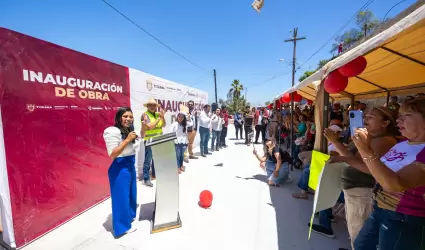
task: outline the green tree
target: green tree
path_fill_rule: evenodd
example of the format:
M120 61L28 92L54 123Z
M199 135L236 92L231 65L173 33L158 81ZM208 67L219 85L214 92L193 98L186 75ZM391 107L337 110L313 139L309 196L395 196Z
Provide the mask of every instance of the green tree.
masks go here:
M267 106L271 103L270 101L266 101L264 105Z
M339 44L342 42L343 44L343 48L344 50L348 49L363 38L363 34L360 30L356 28L353 28L349 30L344 32L344 33L336 38L334 44L333 44L330 52L334 54L338 49Z
M330 60L331 59L326 59L328 60L320 60L318 64L317 70L321 69L321 68L327 64Z
M365 10L358 13L356 17L356 23L359 29L363 31L363 35L364 37L370 35L376 28L379 24L380 22L375 16L373 12L369 10Z
M228 99L230 99L239 98L241 95L241 93L244 89L243 85L241 85L239 80L235 79L232 83L227 95Z
M306 79L314 73L316 72L314 71L305 71L299 78L299 82L301 82Z
M243 96L235 98L231 99L229 99L223 103L227 106L230 113L230 114L234 114L237 111L243 111L246 106L250 106L250 103L246 101L245 97Z
M373 12L369 10L358 12L356 18L356 22L357 28L352 28L346 31L342 34L336 37L330 52L334 55L337 50L340 43L343 42L343 50L347 50L359 41L365 37L373 33L375 29L379 26L380 21L376 18Z
M239 80L235 79L232 83L227 95L228 100L230 109L228 109L232 111L232 113L240 109L241 105L246 102L243 96L241 96L241 93L244 89L243 85L241 85Z

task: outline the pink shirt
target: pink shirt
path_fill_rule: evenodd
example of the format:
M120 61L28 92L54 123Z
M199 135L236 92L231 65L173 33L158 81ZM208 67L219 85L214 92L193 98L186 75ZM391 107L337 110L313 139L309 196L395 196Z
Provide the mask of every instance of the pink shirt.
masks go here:
M425 217L425 186L405 190L402 192L389 192L381 188L377 193L376 200L379 207L385 209L408 215L423 217ZM422 164L425 164L425 144L409 144L408 141L404 141L397 144L381 158L381 161L389 168L393 171L397 172L406 166L415 162L418 162L417 167L420 168Z

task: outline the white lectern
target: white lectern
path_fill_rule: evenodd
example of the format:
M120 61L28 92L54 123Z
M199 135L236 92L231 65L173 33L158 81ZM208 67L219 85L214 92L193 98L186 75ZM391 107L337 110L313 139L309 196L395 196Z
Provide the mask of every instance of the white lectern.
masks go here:
M156 188L155 205L151 229L151 233L155 233L181 227L181 222L179 214L179 178L174 141L176 138L176 133L174 132L152 138L146 141L146 146L151 146L155 166L156 180Z

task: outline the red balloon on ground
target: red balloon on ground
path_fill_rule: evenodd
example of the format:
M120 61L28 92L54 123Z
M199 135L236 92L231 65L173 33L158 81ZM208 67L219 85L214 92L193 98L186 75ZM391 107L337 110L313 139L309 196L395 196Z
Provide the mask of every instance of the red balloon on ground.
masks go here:
M327 92L331 94L336 94L341 92L344 91L348 84L348 77L346 77L340 74L338 70L334 70L336 71L331 72L326 78L324 82L324 87Z
M208 190L205 190L201 192L200 195L199 200L200 198L199 205L204 208L208 208L211 207L213 199L213 197L212 193Z
M364 56L360 56L348 63L338 69L339 73L344 76L347 77L352 77L356 76L360 74L366 69L367 65L367 61L365 57Z

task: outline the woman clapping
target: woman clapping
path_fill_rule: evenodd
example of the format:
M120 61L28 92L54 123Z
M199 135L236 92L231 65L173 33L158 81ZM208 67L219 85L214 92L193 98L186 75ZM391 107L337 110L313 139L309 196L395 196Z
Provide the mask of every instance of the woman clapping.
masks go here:
M384 250L423 250L425 243L425 166L425 98L409 101L401 107L397 123L401 133L407 140L398 143L389 150L384 156L380 157L379 153L373 147L371 134L365 129L357 129L353 136L353 140L368 170L377 182L374 199L374 210L363 226L354 243L355 250L362 250L377 249Z
M176 138L175 141L175 148L177 161L177 165L180 173L185 171L185 167L183 166L184 156L184 152L186 151L188 144L188 140L187 127L192 125L190 123L189 126L187 121L186 114L187 113L182 112L178 112L177 119L172 125L171 131L176 133L177 140Z

